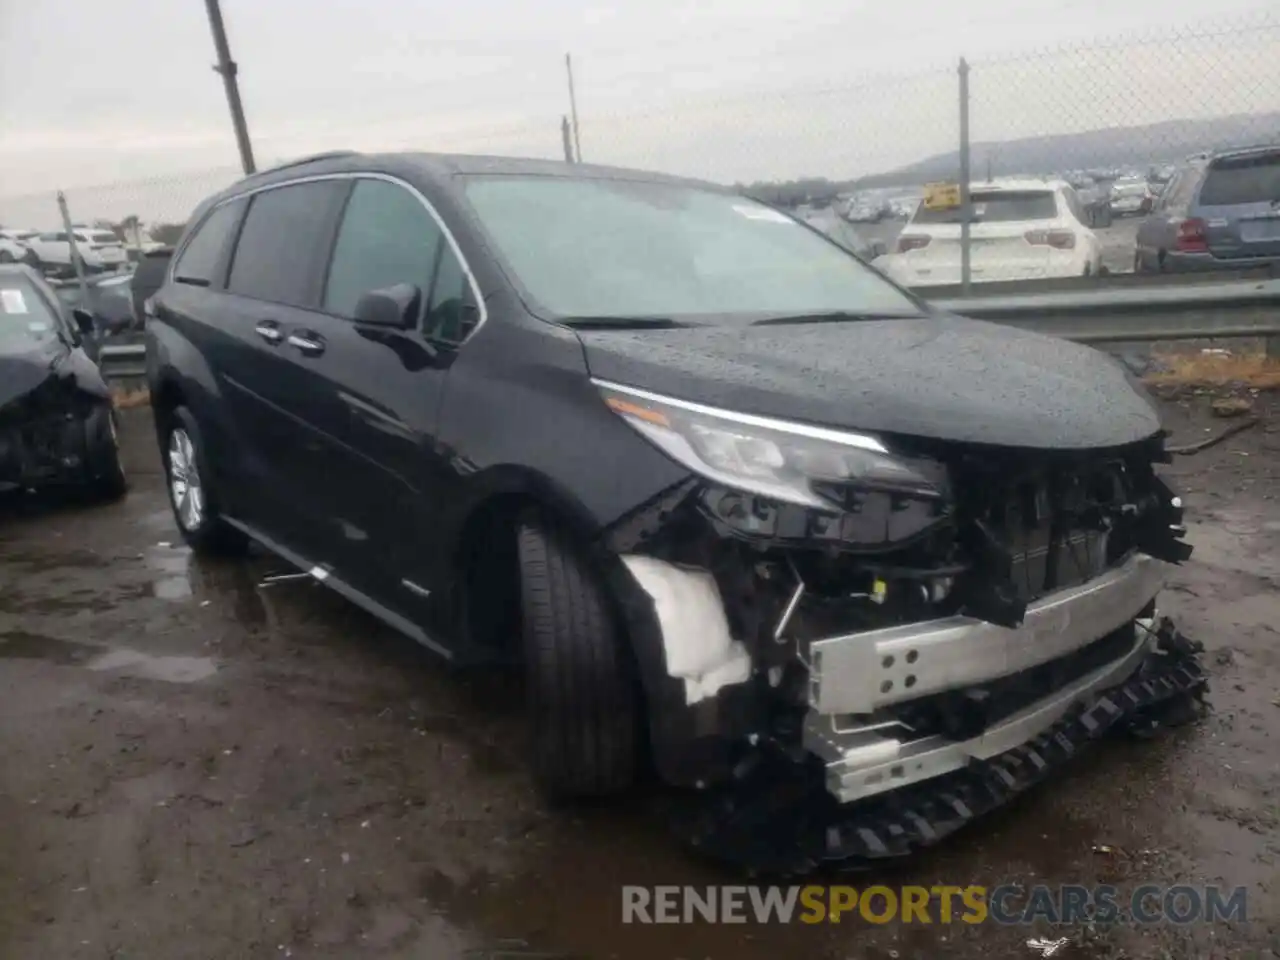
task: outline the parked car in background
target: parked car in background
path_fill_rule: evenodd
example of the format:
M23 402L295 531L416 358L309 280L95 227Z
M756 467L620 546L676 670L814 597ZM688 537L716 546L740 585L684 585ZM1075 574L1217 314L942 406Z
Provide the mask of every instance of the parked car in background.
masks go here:
M895 197L889 201L891 214L894 219L909 220L920 202L920 196Z
M1187 162L1177 169L1151 214L1138 229L1133 268L1141 272L1172 272L1276 266L1280 263L1280 147L1269 145L1221 152Z
M848 220L855 223L878 223L892 215L892 209L885 201L866 198L855 198L849 204L845 215Z
M130 294L133 315L137 329L141 329L144 321L146 301L159 290L163 283L173 251L173 247L154 243L151 248L146 250L137 265L130 278Z
M96 272L120 269L127 264L128 258L123 242L113 231L79 227L73 229L76 244L76 248L87 271ZM53 231L39 234L30 240L30 246L36 257L36 265L45 271L57 275L69 275L74 269L70 240L66 231Z
M1063 180L996 180L971 186L972 208L970 263L972 282L1017 280L1098 274L1101 268L1101 246L1096 235L1087 225L1088 216L1073 188ZM895 252L884 257L877 265L902 284L913 287L955 284L961 282L961 209L957 206L931 209L926 200L920 204L898 238Z
M1075 191L1085 215L1085 224L1094 229L1106 228L1111 225L1113 218L1109 188L1091 177L1080 175L1069 181Z
M1147 179L1143 177L1127 176L1118 179L1113 182L1110 189L1110 207L1113 215L1119 217L1141 215L1150 211L1155 196Z
M900 852L936 840L1065 765L1078 746L1153 705L1203 688L1192 645L1154 615L1165 566L1187 557L1180 503L1154 470L1169 457L1156 405L1120 364L1084 345L938 312L791 216L714 184L584 164L476 156L327 154L248 177L198 206L146 317L148 381L168 490L181 537L200 553L243 551L250 539L448 659L523 663L535 778L561 799L633 789L644 770L715 803L689 834L747 810L731 856L752 857L761 831L804 830L796 865ZM978 229L1026 221L1054 236L1013 239L1070 254L1061 188L1037 184L982 197Z
M23 262L32 263L36 256L30 247L30 240L38 235L38 231L7 228L0 230L0 263L14 263Z
M132 274L127 273L113 274L96 274L86 278L85 291L81 290L80 283L74 278L50 281L51 285L66 308L83 310L91 316L98 336L104 338L141 328L140 313L135 314L131 293Z
M26 265L0 265L0 489L70 488L100 499L116 499L124 494L127 486L119 455L112 397L94 361L94 334L91 317L82 310L64 308L52 288L34 269Z
M865 260L871 261L887 252L887 245L881 240L869 240L858 232L853 225L830 210L808 211L800 218L806 223L825 234L841 246Z

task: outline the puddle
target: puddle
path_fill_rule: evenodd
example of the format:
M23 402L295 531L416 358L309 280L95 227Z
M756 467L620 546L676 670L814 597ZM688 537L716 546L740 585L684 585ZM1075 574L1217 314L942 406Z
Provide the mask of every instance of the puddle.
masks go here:
M0 633L0 658L45 660L61 665L71 665L84 663L100 652L101 648L86 644L80 644L22 630L9 630Z
M211 676L219 670L216 661L209 657L151 655L129 648L107 649L99 645L70 641L22 630L11 630L0 633L0 658L41 660L64 666L83 666L96 672L117 672L129 676L175 683L195 683Z
M193 683L207 678L217 672L218 667L213 659L205 657L179 656L155 656L127 648L119 648L102 654L84 665L89 669L96 671L117 671L130 676L176 683Z
M151 584L151 593L158 599L176 601L191 598L193 591L190 577L191 551L184 547L176 548L166 543L151 548L147 551L145 559L148 566L160 575Z

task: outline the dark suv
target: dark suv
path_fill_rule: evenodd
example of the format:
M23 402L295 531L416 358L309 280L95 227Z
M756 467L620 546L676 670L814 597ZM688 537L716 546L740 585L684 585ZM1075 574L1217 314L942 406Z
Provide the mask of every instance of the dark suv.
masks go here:
M1136 272L1172 272L1270 267L1280 264L1280 145L1226 151L1191 159L1177 169L1157 201L1151 215L1141 225L1137 234L1134 267Z
M715 185L602 167L479 157L341 154L254 175L200 205L148 310L148 364L157 428L181 535L198 551L241 550L252 539L454 662L524 661L537 777L553 796L576 796L624 790L650 764L666 782L736 797L739 811L785 782L814 809L772 817L807 860L899 851L935 838L1038 778L1082 741L1203 684L1190 646L1154 612L1165 563L1187 557L1178 504L1152 468L1166 457L1155 407L1121 364L1084 346L936 312L807 224ZM696 822L713 833L730 821L721 812Z

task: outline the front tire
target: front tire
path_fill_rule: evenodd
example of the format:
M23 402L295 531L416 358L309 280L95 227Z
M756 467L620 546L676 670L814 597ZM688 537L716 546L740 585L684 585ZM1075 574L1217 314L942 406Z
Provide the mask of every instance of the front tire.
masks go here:
M104 404L94 408L85 421L85 446L86 487L89 494L95 499L114 502L124 496L128 488L127 478L122 465L119 446L116 411L111 406Z
M248 539L242 532L226 523L220 512L220 502L212 485L213 476L209 469L201 432L195 419L186 407L177 407L165 416L161 433L161 448L171 506L181 537L195 553L203 555L241 555L247 550Z
M619 625L601 580L564 533L532 515L519 526L518 536L524 656L533 745L533 770L540 787L555 801L620 793L635 783L640 757L640 698Z

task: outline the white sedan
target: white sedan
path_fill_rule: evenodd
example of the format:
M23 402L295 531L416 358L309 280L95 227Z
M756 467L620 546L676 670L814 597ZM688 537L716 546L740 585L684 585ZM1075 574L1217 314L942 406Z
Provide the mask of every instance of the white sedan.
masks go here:
M1101 268L1101 245L1095 233L1086 225L1087 215L1073 189L1064 181L1010 180L974 184L969 191L973 213L970 222L970 279L974 283L1097 275ZM877 260L877 265L903 286L918 287L959 284L961 280L961 209L958 205L920 203L900 235L894 252Z

